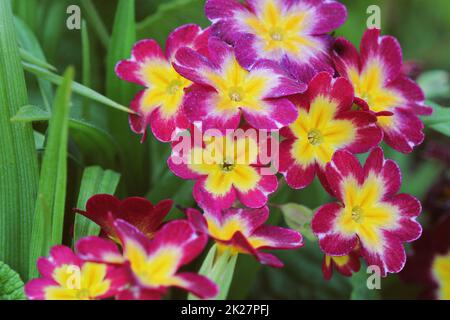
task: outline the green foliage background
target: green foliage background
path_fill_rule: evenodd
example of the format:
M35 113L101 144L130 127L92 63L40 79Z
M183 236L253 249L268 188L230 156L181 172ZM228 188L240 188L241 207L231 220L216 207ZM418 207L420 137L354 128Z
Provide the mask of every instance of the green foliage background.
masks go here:
M143 38L155 38L162 45L172 29L186 23L208 24L203 12L204 0L12 0L14 20L6 0L0 6L0 53L0 102L2 133L2 154L0 188L0 259L16 270L25 280L37 273L33 267L36 255L45 255L49 243L56 243L62 236L64 243L70 245L73 224L77 238L97 232L96 228L80 218L75 219L70 208L82 206L90 195L100 192L114 193L120 197L144 196L155 202L170 197L180 206L193 206L192 182L180 180L168 171L166 161L169 151L168 146L156 142L151 135L143 145L139 143L140 138L129 131L126 112L116 110L127 106L138 88L121 81L115 76L113 68L118 60L129 57L133 42ZM382 33L395 35L402 44L405 60L417 61L424 71L439 69L443 71L426 73L420 80L429 97L435 101L439 116L428 120L427 141L411 155L405 156L386 148L387 155L400 163L404 176L404 192L412 193L423 200L429 188L448 170L443 163L426 156L427 144L436 141L449 149L450 124L448 108L442 107L450 104L449 68L450 60L450 0L345 0L349 13L348 22L335 33L346 37L357 45L366 26L366 7L375 4L381 7ZM368 292L364 285L366 274L362 271L351 280L337 275L329 282L323 280L321 272L321 254L316 243L307 241L302 249L278 254L287 265L281 270L262 268L249 257L239 257L229 298L344 299L406 298L416 296L419 288L402 283L395 274L383 280L381 292ZM310 188L294 192L283 185L271 201L278 204L292 202L315 208L329 200L317 181ZM66 29L67 7L74 4L80 5L84 22L82 31ZM17 284L18 276L8 269L0 275L0 292L2 281ZM270 222L283 224L281 212L273 208ZM59 77L69 65L76 71L73 84L71 68L64 78ZM34 240L30 260L28 254L30 237ZM45 177L37 175L36 158ZM181 217L180 212L174 209L170 218ZM428 212L424 212L422 221L426 227ZM64 233L60 232L60 219L64 219ZM11 93L9 83L15 83L15 92ZM42 239L43 230L50 233Z

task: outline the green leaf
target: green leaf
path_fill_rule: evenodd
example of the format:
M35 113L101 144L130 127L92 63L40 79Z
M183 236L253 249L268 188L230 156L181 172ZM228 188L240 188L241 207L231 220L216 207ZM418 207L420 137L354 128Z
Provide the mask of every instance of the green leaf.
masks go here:
M209 251L198 273L205 276L217 284L219 288L219 292L215 299L216 300L224 300L227 298L230 286L232 281L236 263L238 255L232 253L228 250L223 251L219 251L217 246L218 245L214 244ZM188 296L188 300L199 300L196 296L189 294Z
M94 31L97 35L102 44L106 48L108 48L109 42L109 35L107 30L97 10L91 0L81 0L81 3L84 9L84 13L86 14L88 21Z
M51 116L50 112L44 110L39 107L32 105L28 105L21 107L16 115L14 115L11 119L12 122L27 122L40 121L49 120Z
M89 198L96 194L114 194L120 179L120 174L110 170L104 170L97 166L85 168L83 175L79 195L78 194L77 208L84 211L86 203ZM74 239L74 243L83 237L91 235L99 235L100 227L92 221L80 214L76 214L75 218Z
M76 82L72 82L72 88L73 92L97 102L118 110L128 113L135 113L135 112L116 102L87 87L84 86ZM63 78L56 74L32 64L27 63L23 63L24 69L27 71L37 75L42 78L47 80L57 85L61 85Z
M83 19L82 26L81 36L82 40L82 84L87 87L91 87L91 66L90 49L90 45L88 33L88 27ZM89 100L84 97L82 107L82 114L85 119L90 119Z
M425 116L421 117L425 125L447 136L450 136L450 107L445 107L441 106L436 103L431 101L427 101L427 105L433 107L433 114L430 116Z
M15 27L17 34L19 43L22 49L24 50L34 57L34 60L38 60L37 63L42 65L46 68L45 66L51 66L47 62L43 51L36 37L28 26L24 22L17 18L16 17L15 21ZM53 91L52 84L48 81L37 77L37 81L39 86L44 106L46 110L50 110L50 106L53 100ZM50 70L53 68L49 68Z
M445 71L439 70L434 70L426 72L419 76L417 80L418 84L420 85L424 92L427 99L444 98L450 98L450 78L449 74Z
M299 231L300 233L311 241L316 241L316 238L311 229L311 221L314 214L312 210L305 206L300 205L295 203L290 203L279 206L282 212L286 223L289 228Z
M29 273L30 279L36 275L35 263L38 257L48 254L49 249L52 245L61 244L63 233L63 227L65 207L67 172L67 157L69 117L71 90L72 83L74 76L74 69L69 67L65 74L61 85L58 89L56 95L53 108L54 112L49 124L47 143L43 159L39 184L38 198L36 205L32 231L31 250L29 264Z
M28 104L27 90L19 52L10 1L0 1L0 144L1 148L0 161L0 242L2 246L0 250L0 259L16 270L23 276L27 274L27 261L28 257L33 213L38 183L38 164L34 138L31 124L11 123L10 118L16 114L20 107Z
M137 90L136 86L120 79L115 73L115 67L119 60L130 58L131 50L136 40L135 29L135 0L119 0L117 5L113 28L108 50L107 59L106 95L119 102L128 105L133 98ZM149 169L148 162L148 145L139 143L140 137L135 134L130 130L127 115L116 112L109 112L107 116L109 130L122 149L123 159L123 163L127 164L126 169L122 170L123 174L123 178L129 194L144 194L148 189L149 181L147 173Z
M94 125L80 119L69 118L69 122L70 136L75 142L87 159L95 159L96 161L108 166L112 166L115 162L115 158L119 151L119 147L112 137L104 130ZM10 121L24 122L43 121L48 121L51 117L51 113L44 110L36 106L28 105L21 108L17 114Z
M0 300L25 300L24 288L24 284L19 275L6 264L0 261Z
M170 32L181 25L191 23L196 23L203 27L205 27L210 24L204 15L204 0L175 0L160 5L155 13L144 20L137 25L137 39L151 38L155 39L162 45L164 45L166 39Z

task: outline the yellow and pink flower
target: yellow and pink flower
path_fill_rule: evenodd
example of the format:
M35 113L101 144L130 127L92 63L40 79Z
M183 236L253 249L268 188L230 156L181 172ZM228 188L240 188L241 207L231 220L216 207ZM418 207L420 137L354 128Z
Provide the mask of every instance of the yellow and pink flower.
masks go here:
M306 92L292 98L299 110L299 115L296 121L288 127L281 129L281 134L287 138L280 143L280 171L284 176L289 186L296 189L308 186L317 174L326 188L327 184L324 174L326 164L330 162L334 153L338 150L344 149L354 153L363 153L378 145L382 139L382 132L376 125L376 117L367 112L352 109L354 94L352 86L346 78L339 78L333 79L329 73L321 72L312 79Z
M174 67L181 75L195 83L186 93L186 97L183 104L183 109L188 119L192 122L201 121L203 129L235 129L239 126L241 119L241 112L248 124L257 129L278 129L293 122L297 116L297 111L294 105L284 97L305 91L306 86L290 78L281 67L269 61L257 63L250 69L243 68L236 59L233 48L216 37L211 36L209 40L209 58L190 48L184 47L177 51Z
M201 233L208 235L217 242L220 253L224 250L229 250L234 254L240 253L253 255L260 263L269 265L273 267L282 267L283 263L274 255L262 251L266 250L293 249L303 246L301 233L290 229L275 226L263 225L269 217L269 211L267 207L263 207L258 209L232 208L221 211L207 211L203 214L199 211L195 209L187 209L186 213L191 224Z
M207 0L205 7L206 16L213 22L212 33L220 37L235 46L237 59L244 67L249 68L259 61L264 60L269 60L277 62L288 70L290 74L303 83L307 83L317 72L324 71L333 72L332 64L329 55L332 38L326 34L341 26L345 22L347 15L346 7L337 1L307 0L247 0L242 3L237 0Z
M127 274L123 268L99 263L84 261L74 254L70 248L60 245L52 247L49 258L38 258L37 266L42 278L34 279L27 283L25 287L25 292L28 298L32 300L88 300L101 299L113 297L119 293L128 283L128 278Z
M378 116L378 124L384 133L384 139L387 144L396 150L405 153L412 152L413 148L422 143L424 136L423 131L424 125L417 115L428 115L432 113L432 109L424 104L424 94L418 85L412 80L402 74L402 50L397 40L391 36L380 36L380 29L369 29L364 34L361 43L360 55L352 43L343 38L337 39L334 46L333 58L336 68L340 75L349 79L355 89L356 103L365 110L369 110Z
M190 272L178 272L179 268L195 259L203 250L207 241L207 235L199 235L186 220L175 220L166 224L150 239L135 227L123 220L119 219L114 221L114 226L119 237L123 253L118 248L112 241L97 237L89 237L81 239L77 244L77 250L82 258L89 261L100 262L106 264L123 266L127 271L130 278L128 287L120 292L116 298L125 300L134 299L160 299L170 287L176 287L184 289L204 299L214 297L218 291L217 286L206 277Z
M193 141L192 145L180 149L176 143L172 150L172 154L168 161L168 166L174 174L184 179L196 180L193 191L193 197L202 209L220 210L230 208L237 199L244 205L251 208L258 208L263 206L267 203L268 195L274 192L278 186L277 176L259 161L261 153L266 149L261 147L258 137L249 135L237 136L230 134L224 136L203 136L203 140L198 142Z
M406 194L397 194L401 185L401 171L394 161L384 159L382 148L375 148L370 154L364 166L361 166L357 158L349 152L342 150L335 153L331 162L327 164L325 173L331 190L340 203L326 204L319 208L312 221L312 229L318 238L321 249L328 255L337 256L346 256L359 245L362 255L369 265L377 265L384 277L388 272L393 273L401 271L405 265L406 259L403 242L410 242L416 240L421 235L422 229L416 218L421 212L421 203L415 198Z
M129 116L130 128L135 132L142 135L144 141L149 123L153 133L157 139L163 142L169 142L178 131L186 129L189 123L181 109L184 95L184 90L192 84L189 80L178 74L172 66L175 55L179 48L187 46L204 53L206 49L209 33L208 29L203 30L197 25L189 24L178 28L171 33L167 40L165 53L154 39L141 40L133 46L131 59L120 61L116 67L116 73L121 79L147 87L138 93L131 104L131 109L139 114Z

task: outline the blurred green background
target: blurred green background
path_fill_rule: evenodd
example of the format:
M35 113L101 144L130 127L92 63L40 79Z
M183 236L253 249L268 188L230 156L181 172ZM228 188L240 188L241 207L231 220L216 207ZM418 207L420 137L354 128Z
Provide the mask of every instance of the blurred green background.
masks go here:
M131 0L122 1L110 0L81 1L71 0L13 0L15 15L25 23L36 37L36 42L28 43L28 49L55 66L60 74L69 65L75 66L77 80L127 107L137 88L124 83L115 78L112 70L116 61L129 56L133 41L145 38L155 38L162 44L171 30L184 23L197 23L205 27L209 24L203 13L203 0L136 0L134 9ZM118 171L122 176L118 196L144 195L154 202L166 198L174 198L177 204L184 206L194 205L191 195L192 183L180 180L167 171L165 161L169 152L168 146L156 143L151 135L144 144L139 144L139 137L130 133L125 115L75 96L72 108L72 117L83 120L104 131L112 141L104 148L113 155L110 160L105 159L105 154L96 152L96 144L87 149L71 134L67 208L74 208L83 169L91 164ZM378 5L381 10L382 32L397 37L402 45L405 60L414 60L420 71L438 70L423 74L419 80L430 98L444 106L450 105L450 90L448 74L450 67L450 0L345 0L350 15L345 25L336 31L336 35L345 36L357 45L366 27L368 5ZM231 298L272 298L295 299L337 298L341 299L386 298L415 298L421 288L402 282L395 274L382 281L382 291L368 291L365 287L366 274L363 270L351 279L335 275L330 283L322 279L321 268L322 255L316 243L307 241L306 246L298 251L284 252L278 255L287 263L285 269L277 270L262 268L249 257L240 257L231 290ZM425 200L431 187L441 182L448 183L449 123L427 127L427 141L411 155L405 156L386 148L387 156L396 160L401 166L404 176L403 190ZM296 202L314 208L330 200L317 182L303 191L293 191L282 186L271 202L276 203ZM82 10L82 17L87 23L86 39L90 50L82 42L82 31L66 29L67 6L78 3ZM40 85L34 76L27 75L28 92L31 104L41 106L45 104ZM435 213L426 208L421 220L426 227ZM273 223L283 223L280 211L274 208L271 218ZM46 134L46 124L35 124L37 133ZM135 26L126 22L134 15L137 22ZM431 152L436 149L444 151L444 156ZM70 239L70 224L66 231L66 239ZM174 210L172 218L181 214ZM98 16L94 15L93 6Z

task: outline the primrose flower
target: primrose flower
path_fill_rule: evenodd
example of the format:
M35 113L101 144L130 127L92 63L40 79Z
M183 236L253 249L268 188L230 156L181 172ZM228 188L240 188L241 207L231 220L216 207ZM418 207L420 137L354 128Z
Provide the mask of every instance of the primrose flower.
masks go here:
M164 219L172 208L173 200L164 200L155 205L146 199L139 197L132 197L120 200L111 195L105 194L99 194L91 197L86 204L86 211L76 210L79 213L93 221L100 226L104 234L116 241L119 240L112 222L117 219L123 219L137 228L149 238L152 238L155 232L159 229L162 224Z
M110 241L97 237L89 237L81 239L77 244L77 248L80 254L84 259L92 261L101 261L108 264L125 266L132 279L128 288L119 294L118 299L158 299L165 294L169 287L178 287L189 291L203 299L215 297L218 290L216 285L206 277L190 272L178 272L179 268L190 262L200 254L206 245L207 235L199 235L186 220L175 220L164 225L151 240L135 227L123 220L119 219L114 221L114 226L122 244L123 254L118 250L116 245Z
M312 79L306 92L293 98L299 109L299 115L296 121L288 127L282 129L282 133L286 138L280 145L280 171L284 176L289 186L293 188L303 188L309 185L317 173L323 185L328 186L324 175L325 166L331 160L334 153L340 149L345 149L353 153L361 153L366 152L378 144L382 139L382 132L376 125L376 117L367 112L352 110L354 96L352 85L344 78L333 79L329 73L321 72Z
M424 139L423 124L417 115L428 115L432 113L432 108L424 105L424 94L418 85L412 80L402 74L402 52L399 42L392 36L380 36L380 29L368 29L363 36L359 56L356 48L346 39L340 38L335 42L333 57L337 70L341 76L348 78L355 88L356 103L365 110L370 110L378 116L378 124L384 133L384 139L387 144L396 150L405 153L412 152L413 148L421 143Z
M246 121L253 127L257 129L278 129L293 122L297 116L296 108L289 100L283 97L305 91L306 86L298 83L286 75L284 70L275 64L267 61L256 64L249 70L243 68L237 61L232 47L215 37L209 37L209 59L192 49L185 47L178 50L174 66L179 73L195 83L186 94L183 106L186 115L191 122L202 121L203 128L230 129L234 129L239 126L242 113Z
M326 165L326 176L331 189L340 202L327 204L319 208L312 221L312 229L318 238L321 249L328 255L339 256L347 255L359 245L362 255L369 265L378 265L382 275L399 272L403 267L406 261L405 253L402 242L410 242L416 240L421 234L421 226L415 219L421 211L421 203L415 198L406 194L397 194L401 185L401 171L394 161L384 159L382 148L375 148L370 154L363 168L356 157L347 151L339 151L335 153L331 162Z
M25 289L26 296L32 300L88 300L108 298L116 295L127 283L127 276L123 269L116 267L98 263L84 261L74 254L70 248L60 245L52 247L49 258L40 257L36 264L42 277L37 279L32 280L26 284Z
M205 10L207 17L213 22L212 33L235 45L237 58L243 67L249 68L254 65L257 61L266 60L276 61L282 65L297 79L307 84L317 72L324 71L333 72L329 55L332 38L326 34L343 25L347 17L347 12L345 6L336 1L284 0L263 0L259 1L247 0L242 4L237 0L206 0Z
M334 267L340 274L349 277L355 272L358 272L360 268L360 263L359 259L360 255L358 250L352 250L349 254L341 256L332 256L325 254L322 265L322 269L323 275L326 280L330 280L332 277Z
M219 252L227 249L236 254L241 253L253 255L260 263L269 265L273 267L282 267L283 263L278 258L271 254L263 252L264 249L270 250L275 249L294 249L303 246L302 237L299 232L285 228L278 227L274 226L264 225L269 216L269 211L267 207L256 209L231 208L223 211L206 211L203 216L198 210L192 209L187 209L186 213L190 222L199 232L207 234L216 241L219 247Z
M116 67L116 73L121 79L147 87L138 93L131 104L131 109L139 114L130 116L129 120L131 128L135 133L143 134L142 141L146 138L147 127L149 123L153 133L157 139L163 142L170 142L173 134L188 127L189 123L181 110L181 106L184 95L184 89L190 86L191 82L180 75L173 69L172 64L175 54L180 47L188 46L203 53L206 47L209 32L200 28L199 26L190 24L178 28L170 34L167 41L165 54L155 40L151 39L142 40L135 44L132 50L132 56L130 60L124 60L119 62Z
M257 138L249 135L244 136L232 135L209 137L205 135L200 145L196 144L182 149L175 145L172 150L172 154L168 161L168 166L174 174L184 179L196 180L193 191L193 197L202 209L222 210L231 207L237 198L244 205L251 208L258 208L263 206L267 203L268 195L277 190L278 182L274 172L263 166L259 160L262 150L264 150Z

